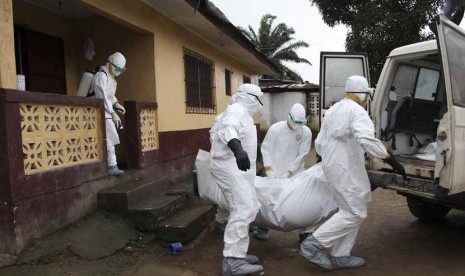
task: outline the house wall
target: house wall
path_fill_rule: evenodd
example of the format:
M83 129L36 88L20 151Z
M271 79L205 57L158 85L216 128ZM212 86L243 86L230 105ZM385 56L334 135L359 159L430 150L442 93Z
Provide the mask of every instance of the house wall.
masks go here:
M147 101L157 101L156 97L154 67L154 38L153 34L147 33L140 33L109 20L98 16L93 18L78 19L74 20L75 24L75 44L81 46L90 36L94 42L96 53L92 61L85 60L83 51L79 50L76 66L77 70L76 78L79 80L82 74L85 70L92 70L101 65L105 65L108 59L108 56L118 51L122 53L126 58L127 62L126 66L127 70L116 79L118 83L117 92L116 96L121 103L126 100Z
M0 0L0 68L0 87L9 88L16 88L16 70L14 48L14 42L13 15L13 6L11 0Z
M17 0L0 0L4 3L0 11L0 24L3 45L0 57L7 56L1 59L0 79L5 79L1 84L5 87L16 88L16 71L14 63L14 44L11 14L14 13L14 22L36 31L63 38L65 45L66 71L68 94L73 95L77 89L83 68L88 68L106 61L106 57L116 50L126 51L125 55L131 55L131 50L135 53L148 53L148 59L143 55L128 56L128 70L120 77L118 94L124 99L158 100L159 105L159 132L206 128L210 127L215 114L185 114L185 94L183 52L184 47L213 60L215 64L216 102L218 114L224 110L230 99L225 93L224 68L232 70L232 92L236 91L242 80L244 74L252 77L253 82L258 84L256 73L199 37L178 25L148 5L140 1L131 1L95 0L74 0L70 2L88 9L103 17L98 18L69 20L60 15ZM94 62L85 62L82 53L82 44L91 31L96 45L97 54ZM155 68L155 77L149 76L150 67ZM151 51L155 57L153 67L150 63ZM138 83L131 74L137 74L141 82ZM7 7L13 3L13 9ZM259 123L257 115L255 123ZM156 80L155 89L153 84Z
M184 175L192 170L196 152L199 148L209 149L208 130L216 114L185 114L185 96L183 51L184 47L213 60L215 64L216 101L218 114L225 109L230 99L225 93L225 85L224 72L226 68L233 72L231 81L233 93L242 83L243 74L252 77L252 82L258 84L256 73L202 39L179 26L147 5L139 1L115 0L64 0L83 7L95 13L96 17L80 19L70 19L63 16L17 0L0 0L0 87L16 88L16 76L13 25L18 24L35 31L62 38L64 42L68 95L74 95L84 69L90 69L105 62L108 55L118 50L127 56L127 70L118 80L118 96L121 101L128 100L158 101L159 146L157 162L141 173L152 173L148 179L161 179L163 174L174 178ZM0 245L0 252L5 249L17 254L32 237L38 237L72 223L95 208L96 194L99 189L129 180L140 172L130 171L121 179L107 178L81 184L76 180L76 186L68 187L57 193L47 193L0 208L0 232L11 234L11 244ZM92 62L85 61L83 57L82 44L89 35L93 36L97 53ZM16 221L11 215L16 211L20 219ZM102 166L97 173L106 174ZM15 156L20 156L22 150L17 150ZM67 179L71 182L77 179L74 176ZM34 217L35 221L28 221L29 217ZM258 116L254 117L258 124Z
M242 82L242 74L252 76L257 74L254 72L192 33L178 25L143 2L133 0L130 5L126 1L102 0L81 0L77 1L87 5L96 12L117 22L126 21L120 24L129 25L133 28L153 33L155 37L154 44L156 91L156 96L159 107L158 111L159 119L159 131L163 132L196 129L209 128L216 114L185 114L185 94L183 52L184 47L208 58L215 62L216 100L218 114L222 112L228 104L230 97L225 95L225 87L224 72L225 68L233 71L232 78L232 91L236 91L238 87ZM258 84L257 78L253 81Z
M119 79L117 95L120 101L129 100L147 100L156 101L155 94L153 52L153 34L143 34L98 16L80 19L70 19L61 15L21 1L15 0L13 6L14 23L25 28L63 39L64 43L67 86L67 95L75 95L83 72L87 69L92 70L98 66L105 64L109 55L117 51L122 52L128 60L128 67L133 70L127 70ZM91 62L85 59L82 46L88 37L92 38L96 46L96 54Z

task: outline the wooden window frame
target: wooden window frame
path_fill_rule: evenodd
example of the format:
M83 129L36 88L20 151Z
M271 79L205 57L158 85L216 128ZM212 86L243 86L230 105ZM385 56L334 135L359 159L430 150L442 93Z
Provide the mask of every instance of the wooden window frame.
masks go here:
M191 114L216 114L215 83L215 65L213 61L193 51L183 47L183 53L185 77L185 81L186 113Z
M231 80L231 79L233 72L227 69L225 69L225 91L227 96L231 96L232 95Z

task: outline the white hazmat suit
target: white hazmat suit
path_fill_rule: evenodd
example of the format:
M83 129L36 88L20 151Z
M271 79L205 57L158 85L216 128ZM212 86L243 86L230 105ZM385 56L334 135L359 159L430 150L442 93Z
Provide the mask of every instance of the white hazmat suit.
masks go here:
M281 231L293 231L299 229L311 229L317 224L325 220L337 211L337 204L332 195L326 186L326 179L321 167L321 163L314 166L291 178L279 179L271 179L267 177L255 176L255 182L254 187L261 206L254 223L258 226L275 229ZM195 162L197 173L199 195L204 199L212 202L216 204L221 208L228 208L224 195L222 191L212 178L210 172L210 154L200 149Z
M118 76L124 71L126 60L121 53L118 52L111 55L108 59L107 65L101 66L99 71L94 76L90 90L95 92L95 96L104 100L105 115L106 135L107 153L109 172L110 175L118 175L124 172L117 168L117 163L115 151L115 146L121 143L118 135L117 128L121 128L121 120L115 112L116 110L122 114L126 113L123 107L119 104L115 95L116 93L117 83L115 79Z
M309 153L311 146L312 133L306 125L306 114L305 109L301 104L297 103L292 106L288 115L288 120L275 123L268 130L262 144L261 149L266 175L270 178L287 178L295 175L304 170L304 158ZM258 227L254 233L254 237L264 241L269 239L269 230L264 228Z
M339 208L338 212L327 221L313 234L314 238L326 248L331 248L331 256L336 257L342 257L349 256L355 241L359 227L367 215L367 205L371 198L371 188L365 166L364 152L368 152L375 157L385 159L388 155L386 148L375 136L374 126L366 110L353 99L346 98L337 103L326 112L320 132L315 142L316 151L322 158L322 167L328 181L328 187L335 198ZM363 92L368 91L368 83L364 77L354 76L348 79L346 85L346 92ZM351 97L358 97L361 102L366 100L366 94L356 94Z
M212 136L211 159L211 174L215 183L219 186L225 197L229 213L229 220L225 230L224 239L224 249L223 253L224 257L245 258L248 248L249 242L248 229L250 223L254 220L260 206L257 199L254 187L254 183L256 172L257 142L257 131L252 116L256 112L258 112L261 106L259 98L263 95L259 87L251 84L243 84L239 88L235 98L236 102L228 106L221 117L219 116L216 125L216 132ZM250 161L250 169L243 171L239 169L233 151L228 147L228 143L234 139L238 139L243 149L247 154Z
M309 128L305 125L306 121L305 110L301 104L294 104L291 108L288 121L281 121L274 124L270 127L265 137L261 147L261 151L265 168L267 168L267 175L271 177L285 178L296 174L304 170L304 158L310 152L312 138L312 134ZM294 120L300 122L296 124Z

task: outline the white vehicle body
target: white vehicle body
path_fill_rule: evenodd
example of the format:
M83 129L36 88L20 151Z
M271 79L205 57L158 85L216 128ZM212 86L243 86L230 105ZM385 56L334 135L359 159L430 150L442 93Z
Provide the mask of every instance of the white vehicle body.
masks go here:
M410 179L405 181L399 176L394 174L389 166L378 159L367 157L367 165L372 186L394 190L407 197L410 209L414 215L422 219L433 220L445 216L451 207L465 209L465 35L465 31L442 16L438 21L438 40L417 43L394 49L387 58L378 82L373 100L370 107L370 114L374 122L377 137L394 153L405 167ZM328 70L323 61L320 76L338 75L340 72ZM320 78L320 82L322 94L327 93L325 78ZM424 153L425 150L429 151L429 155Z

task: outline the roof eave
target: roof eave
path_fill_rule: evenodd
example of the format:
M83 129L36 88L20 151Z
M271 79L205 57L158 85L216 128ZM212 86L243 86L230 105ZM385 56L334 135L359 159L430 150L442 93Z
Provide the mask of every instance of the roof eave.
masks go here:
M209 8L208 4L208 0L185 0L188 4L201 14L209 21L220 29L223 33L227 35L250 53L255 56L258 60L269 68L272 76L279 76L280 74L279 68L267 57L256 48L252 42L245 37L239 29L230 22L222 18L216 13Z

